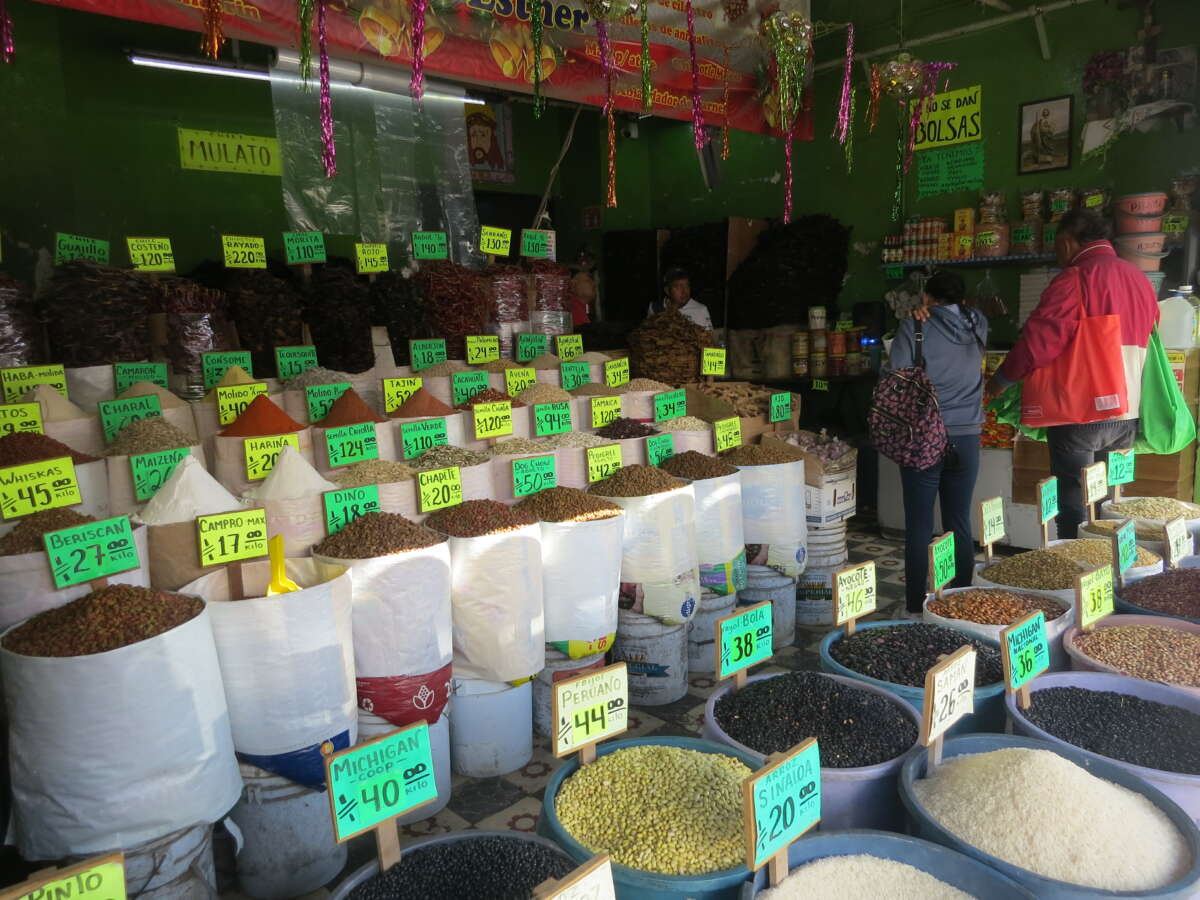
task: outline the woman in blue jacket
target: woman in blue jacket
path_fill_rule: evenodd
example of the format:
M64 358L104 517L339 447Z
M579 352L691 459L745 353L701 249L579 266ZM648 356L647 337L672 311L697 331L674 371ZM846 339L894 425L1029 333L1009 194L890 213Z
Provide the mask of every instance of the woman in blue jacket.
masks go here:
M950 439L945 459L925 470L901 466L906 532L905 560L906 612L920 615L928 583L928 546L933 536L934 499L940 499L942 528L955 533L956 575L952 586L969 586L973 576L972 498L980 464L980 435L984 417L982 402L984 381L982 359L988 332L988 321L978 310L963 306L964 284L960 275L940 271L929 278L924 288L923 305L912 317L901 322L890 351L888 368L899 369L915 365L916 320L922 322L924 366L937 394L939 406Z

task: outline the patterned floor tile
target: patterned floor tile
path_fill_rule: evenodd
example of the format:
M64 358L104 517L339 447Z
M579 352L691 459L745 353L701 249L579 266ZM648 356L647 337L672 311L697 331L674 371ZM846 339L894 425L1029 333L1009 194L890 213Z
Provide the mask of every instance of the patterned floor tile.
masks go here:
M701 697L706 699L717 687L717 683L715 679L715 674L710 673L692 675L689 679L689 694L694 697Z
M664 724L664 720L639 708L631 708L629 718L629 727L627 732L621 736L625 738L632 738L641 737L653 732ZM655 711L664 707L654 707Z
M531 761L517 771L502 776L503 779L514 785L527 794L535 794L541 791L552 776L559 762L547 748L536 747Z
M399 827L401 845L409 844L420 838L466 830L471 827L471 823L447 807L433 817ZM457 806L457 797L453 801Z
M703 724L706 706L706 703L701 703L691 708L678 723L682 728L696 736L700 734Z
M527 796L505 809L476 823L477 830L508 830L529 833L533 833L536 828L538 818L541 812L542 803L537 797Z
M454 792L453 809L467 821L473 824L510 806L521 798L526 792L521 788L502 777L476 779L460 785Z

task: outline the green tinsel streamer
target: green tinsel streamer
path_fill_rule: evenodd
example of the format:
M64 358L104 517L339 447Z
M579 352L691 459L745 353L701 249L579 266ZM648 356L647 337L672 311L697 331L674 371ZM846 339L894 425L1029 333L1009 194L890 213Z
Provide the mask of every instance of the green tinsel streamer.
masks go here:
M849 113L847 135L844 147L845 156L848 174L852 174L854 161L853 156L854 132L854 122L856 110L856 88L852 88L849 95Z
M651 77L651 62L649 38L648 9L649 3L645 0L640 3L641 66L642 109L651 110L653 103Z
M765 24L767 38L774 58L778 90L779 118L779 128L785 135L790 132L803 108L802 98L808 48L806 42L798 41L782 29L775 17L771 17Z
M312 62L312 50L311 33L314 10L314 0L297 0L297 7L299 38L299 73L303 89L308 90L311 76Z
M544 99L541 93L543 28L542 5L541 0L534 0L530 7L531 35L533 47L533 85L534 97L533 110L535 117L540 119L544 106Z
M901 213L903 180L904 175L903 170L906 143L905 122L901 119L897 141L897 157L895 167L896 179L891 216L891 221L895 222L899 221Z

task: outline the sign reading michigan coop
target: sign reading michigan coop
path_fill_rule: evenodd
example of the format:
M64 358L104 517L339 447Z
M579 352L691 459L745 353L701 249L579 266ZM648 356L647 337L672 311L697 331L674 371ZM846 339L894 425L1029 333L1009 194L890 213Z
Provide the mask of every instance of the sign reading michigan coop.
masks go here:
M181 169L264 175L281 175L279 143L276 138L259 136L178 128L178 135Z

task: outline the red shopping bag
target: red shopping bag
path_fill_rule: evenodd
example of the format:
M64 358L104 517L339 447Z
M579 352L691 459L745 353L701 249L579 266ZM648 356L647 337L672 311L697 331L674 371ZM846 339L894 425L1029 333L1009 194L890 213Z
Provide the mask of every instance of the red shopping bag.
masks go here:
M1117 418L1128 411L1128 400L1122 351L1120 318L1116 315L1088 316L1085 308L1071 343L1061 356L1048 365L1034 370L1022 383L1021 424L1031 428L1070 424L1081 424Z

